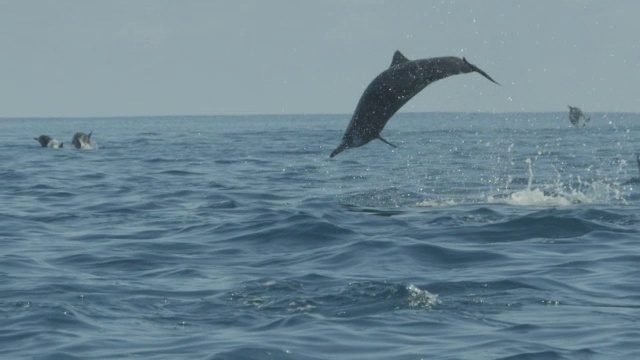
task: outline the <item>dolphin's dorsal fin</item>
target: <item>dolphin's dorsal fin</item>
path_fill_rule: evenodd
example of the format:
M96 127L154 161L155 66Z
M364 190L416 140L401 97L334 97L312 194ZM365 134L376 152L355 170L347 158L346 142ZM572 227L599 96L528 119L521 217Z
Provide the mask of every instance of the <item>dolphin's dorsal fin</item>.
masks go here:
M393 56L392 62L390 66L391 67L410 61L410 60L405 57L399 50L396 50Z
M92 133L92 131L90 131L90 132L87 136L89 139L91 137Z

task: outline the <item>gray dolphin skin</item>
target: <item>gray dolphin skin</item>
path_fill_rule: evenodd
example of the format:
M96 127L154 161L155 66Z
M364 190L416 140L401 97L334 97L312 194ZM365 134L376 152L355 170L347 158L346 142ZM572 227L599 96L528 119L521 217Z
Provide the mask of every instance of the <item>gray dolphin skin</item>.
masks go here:
M38 137L33 139L40 143L41 147L56 148L63 148L63 143L59 143L56 139L54 139L47 135L41 135Z
M91 148L91 142L90 138L92 134L92 132L91 131L88 135L82 132L76 132L72 138L72 142L75 147L75 148L79 149L84 148L84 149Z
M569 109L569 119L572 125L576 127L579 125L580 119L584 119L584 121L583 126L584 126L590 121L590 117L586 117L580 108L568 105Z
M361 97L339 146L329 156L333 157L347 149L358 147L366 144L372 140L378 139L394 147L397 147L381 137L380 134L388 121L394 114L412 98L430 84L438 80L454 75L476 72L493 82L500 85L487 74L464 58L452 57L442 57L414 60L407 59L400 51L395 51L390 67L378 75L367 87Z

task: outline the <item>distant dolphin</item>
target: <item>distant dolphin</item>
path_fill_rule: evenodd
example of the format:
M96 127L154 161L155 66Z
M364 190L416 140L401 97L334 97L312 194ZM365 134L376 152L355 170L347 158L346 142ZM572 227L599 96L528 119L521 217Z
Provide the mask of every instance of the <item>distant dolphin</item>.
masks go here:
M78 132L73 135L72 142L76 149L90 149L92 148L91 139L90 140L92 133L91 131L88 135L82 132Z
M41 135L38 137L33 139L39 142L42 147L55 148L63 148L63 143L59 143L56 139L54 139L47 135Z
M390 118L405 104L428 85L438 80L454 75L477 72L494 83L499 84L483 71L463 58L451 57L441 57L409 61L400 51L395 51L390 67L378 75L367 87L361 97L340 144L331 154L331 158L347 149L362 146L377 138L393 147L397 147L381 137L380 133Z
M579 125L580 119L584 119L584 121L583 126L584 126L590 121L590 117L585 117L585 116L581 109L577 107L573 107L569 105L568 104L569 110L569 119L572 125L576 127Z
M630 179L624 182L623 185L638 184L640 184L640 176L636 177L633 177ZM638 167L639 173L640 171L640 154L636 153L636 159Z

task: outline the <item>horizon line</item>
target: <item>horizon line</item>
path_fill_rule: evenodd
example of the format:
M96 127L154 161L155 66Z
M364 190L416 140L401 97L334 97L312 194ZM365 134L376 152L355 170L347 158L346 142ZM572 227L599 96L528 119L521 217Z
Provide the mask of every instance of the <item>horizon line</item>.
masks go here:
M184 118L188 117L192 118L199 117L239 117L262 116L351 116L351 113L266 113L262 114L256 113L230 113L228 114L173 114L155 115L151 114L143 115L91 115L85 116L81 115L63 116L56 115L50 116L36 115L38 116L0 116L0 120L37 119L104 119L127 118L163 118L180 117ZM557 111L545 110L543 111L411 111L399 112L395 115L410 114L476 114L496 114L549 113L564 113L568 111ZM589 111L588 114L604 114L608 113L631 114L640 114L640 112L632 111Z

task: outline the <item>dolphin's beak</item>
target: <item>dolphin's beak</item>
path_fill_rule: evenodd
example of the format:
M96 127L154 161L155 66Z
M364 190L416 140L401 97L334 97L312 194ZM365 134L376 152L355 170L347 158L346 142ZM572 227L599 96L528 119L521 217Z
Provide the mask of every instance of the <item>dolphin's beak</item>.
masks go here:
M498 85L502 85L500 84L494 80L486 73L482 70L477 67L477 66L470 64L475 72L477 72L492 82Z
M331 158L337 155L343 151L347 149L347 145L346 142L343 141L331 154L330 156Z

